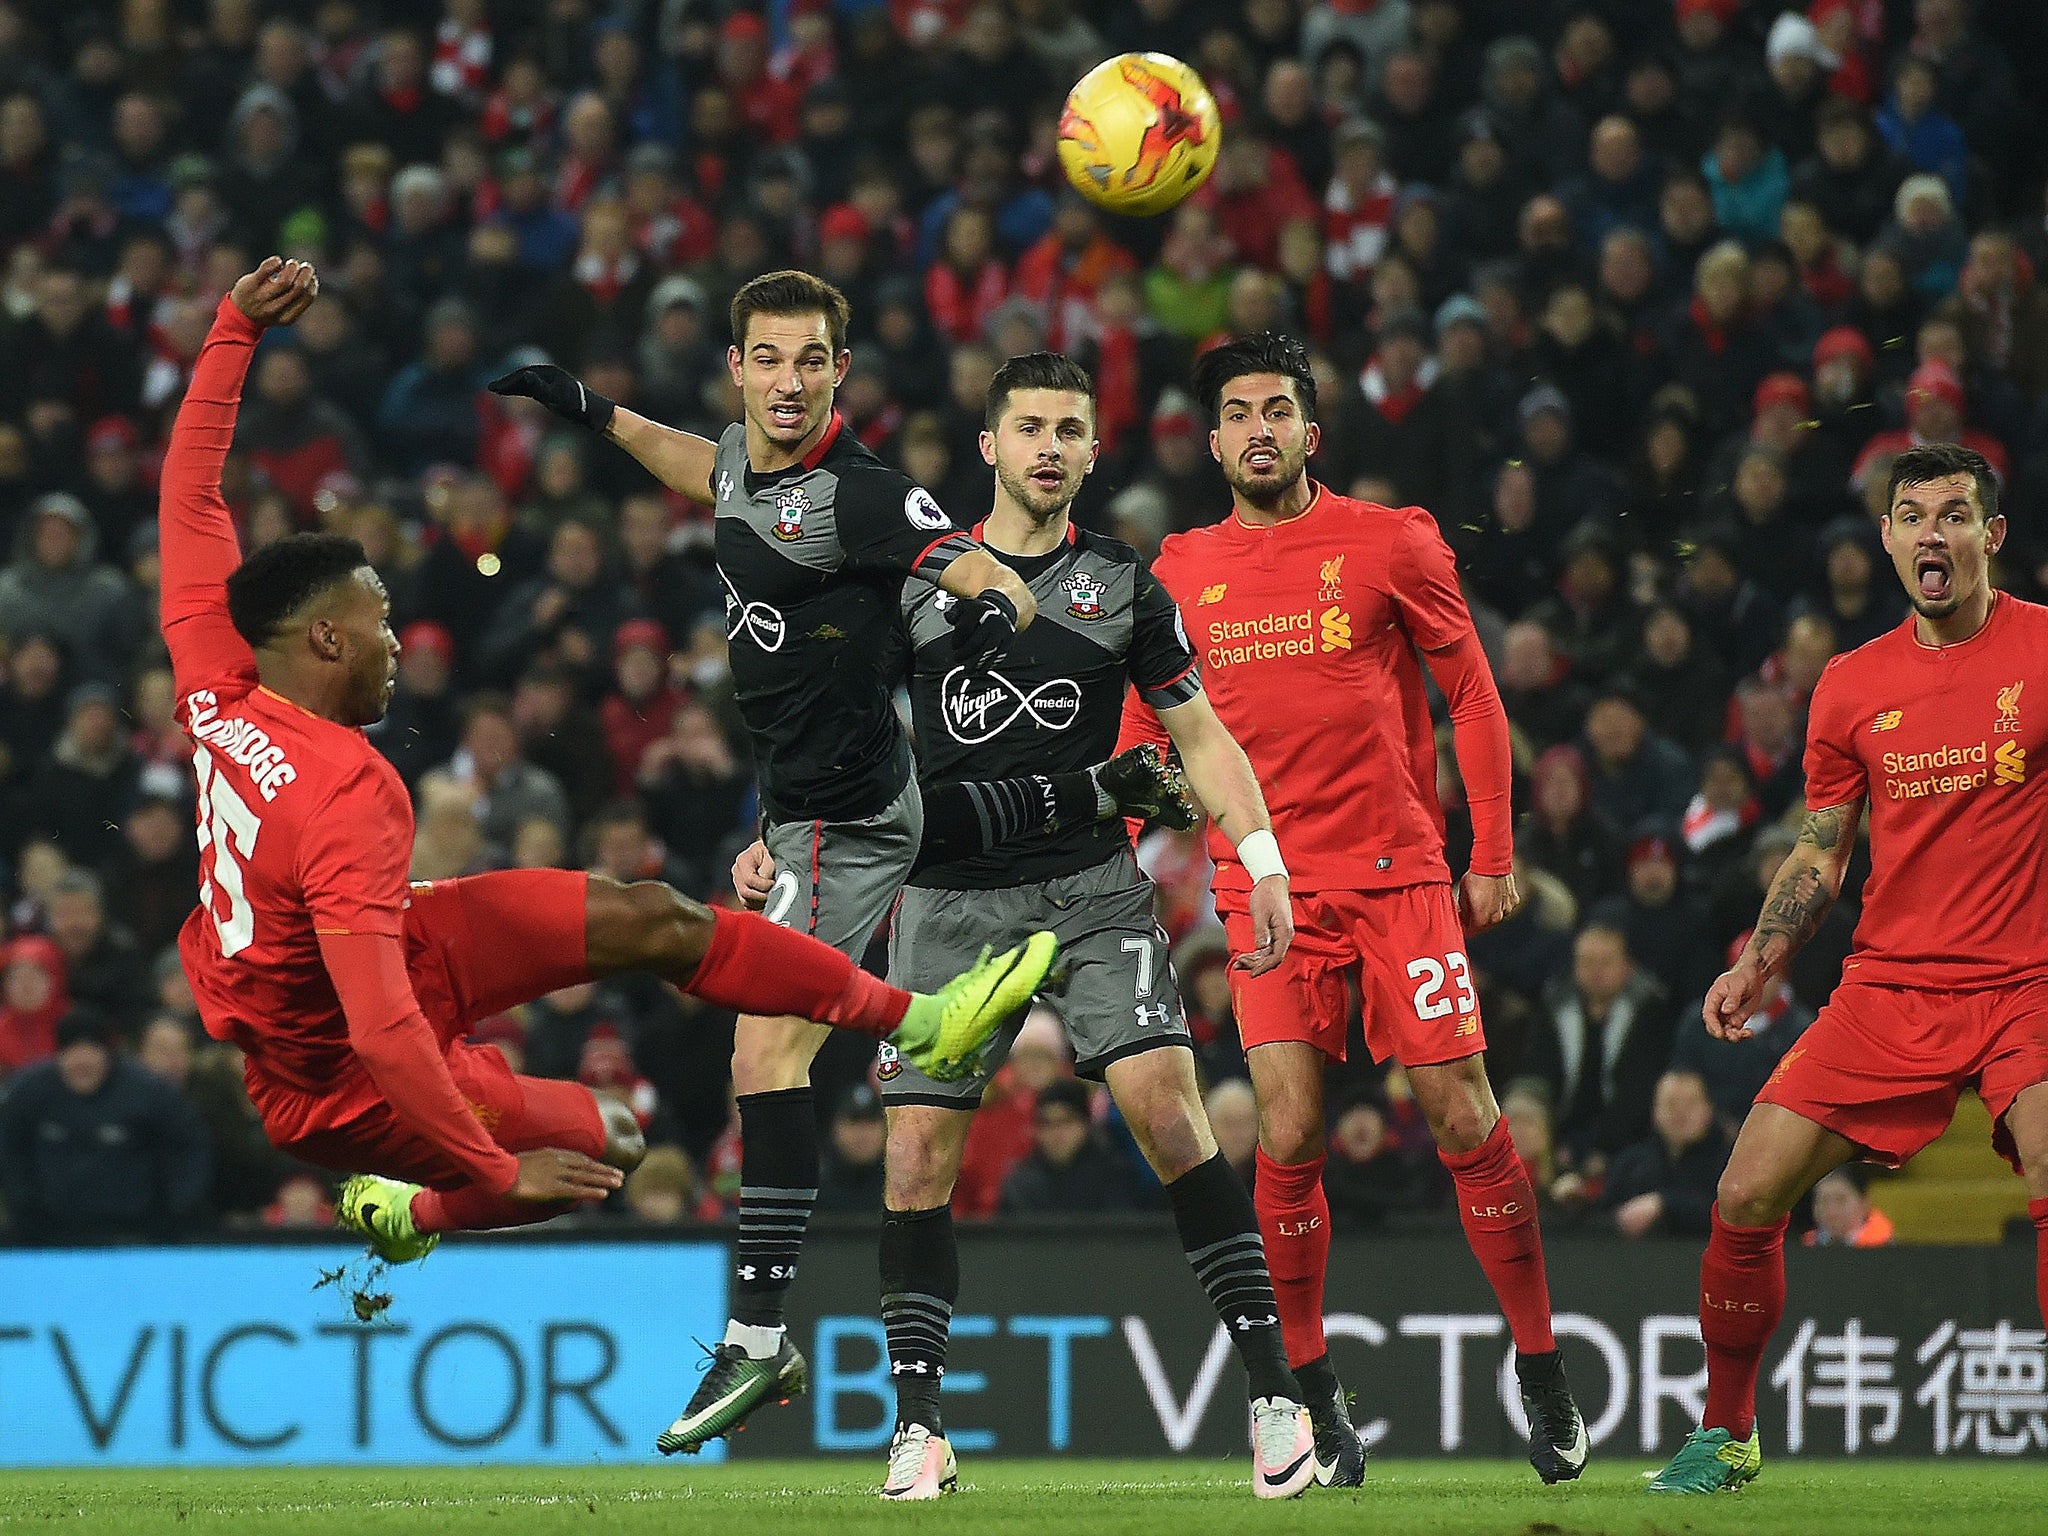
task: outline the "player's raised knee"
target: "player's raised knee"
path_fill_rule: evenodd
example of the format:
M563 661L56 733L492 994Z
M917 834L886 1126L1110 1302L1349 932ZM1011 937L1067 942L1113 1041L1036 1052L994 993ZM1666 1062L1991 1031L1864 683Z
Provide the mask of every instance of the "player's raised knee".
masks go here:
M642 881L626 884L593 875L589 886L587 923L592 967L600 972L622 968L647 969L672 980L694 968L708 949L715 919L710 910L661 881Z

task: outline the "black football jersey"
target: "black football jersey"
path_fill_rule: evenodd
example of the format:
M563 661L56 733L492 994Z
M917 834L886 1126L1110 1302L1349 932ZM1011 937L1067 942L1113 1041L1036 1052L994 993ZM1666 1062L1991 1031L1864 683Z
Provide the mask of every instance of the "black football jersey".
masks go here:
M1059 551L1038 557L998 556L1028 583L1038 603L1037 619L990 670L972 672L954 660L947 611L956 600L920 576L902 587L903 617L913 650L911 697L920 782L931 784L1079 771L1105 760L1116 748L1126 687L1133 684L1156 709L1185 703L1201 691L1199 672L1176 605L1129 544L1075 528ZM1065 827L1045 836L918 872L912 884L949 889L992 889L1051 879L1091 867L1112 855L1127 838L1119 819Z
M958 556L976 547L926 492L876 457L834 414L825 436L802 462L772 474L757 474L749 467L743 423L728 428L718 441L713 478L716 562L724 592L727 634L738 707L750 733L765 815L772 821L861 819L884 811L911 776L909 746L891 699L906 666L899 607L905 580L915 573L935 579Z

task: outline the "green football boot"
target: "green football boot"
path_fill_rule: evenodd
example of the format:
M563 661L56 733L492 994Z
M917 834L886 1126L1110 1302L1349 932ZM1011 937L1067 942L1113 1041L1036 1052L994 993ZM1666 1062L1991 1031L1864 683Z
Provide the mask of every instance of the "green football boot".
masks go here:
M1726 1429L1703 1427L1692 1432L1668 1465L1647 1486L1654 1493L1707 1493L1738 1490L1757 1476L1763 1466L1759 1438L1754 1428L1748 1439L1736 1441Z

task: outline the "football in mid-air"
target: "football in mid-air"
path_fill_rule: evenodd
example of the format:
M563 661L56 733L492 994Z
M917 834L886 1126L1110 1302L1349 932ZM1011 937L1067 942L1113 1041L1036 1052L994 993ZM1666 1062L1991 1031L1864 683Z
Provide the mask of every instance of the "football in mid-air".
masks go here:
M1104 61L1081 78L1068 95L1059 124L1058 156L1067 177L1084 196L1105 209L1125 215L1157 215L1173 207L1205 181L1215 165L1221 140L1221 124L1215 100L1199 75L1179 59L1160 53L1125 53Z

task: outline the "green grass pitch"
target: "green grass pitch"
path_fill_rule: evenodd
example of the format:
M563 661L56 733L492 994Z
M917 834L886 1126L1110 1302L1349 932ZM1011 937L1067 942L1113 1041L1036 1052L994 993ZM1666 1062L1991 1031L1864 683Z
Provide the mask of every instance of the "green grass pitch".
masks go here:
M929 1507L882 1505L873 1493L882 1464L863 1462L744 1463L718 1467L211 1470L0 1473L0 1529L57 1533L186 1536L215 1532L277 1533L281 1536L375 1536L379 1533L657 1533L668 1536L917 1531L959 1536L1057 1531L1167 1536L1253 1531L1388 1536L1807 1536L1994 1536L2038 1530L2048 1503L2048 1464L1956 1462L1777 1462L1740 1495L1656 1499L1642 1491L1643 1463L1597 1462L1580 1483L1547 1490L1521 1465L1410 1461L1373 1464L1363 1491L1311 1491L1294 1503L1258 1503L1250 1496L1247 1462L978 1461L963 1468L963 1492Z

